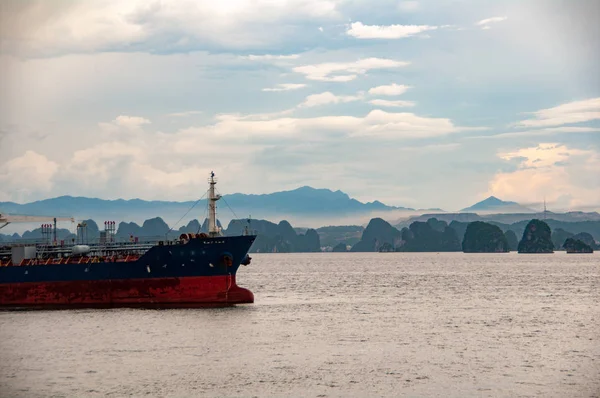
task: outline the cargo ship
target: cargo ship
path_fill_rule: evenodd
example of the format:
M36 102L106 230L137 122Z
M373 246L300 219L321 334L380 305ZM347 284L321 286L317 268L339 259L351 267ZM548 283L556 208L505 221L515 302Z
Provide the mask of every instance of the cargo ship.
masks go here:
M246 229L238 236L224 236L216 221L216 203L222 197L215 193L216 178L213 172L209 177L208 204L208 233L181 234L178 239L153 242L141 242L137 241L117 242L110 230L97 244L74 244L57 243L55 238L53 244L20 244L0 245L0 309L57 309L134 307L151 308L191 308L211 306L224 306L253 303L255 298L251 291L237 285L236 276L239 267L250 263L249 250L257 236Z

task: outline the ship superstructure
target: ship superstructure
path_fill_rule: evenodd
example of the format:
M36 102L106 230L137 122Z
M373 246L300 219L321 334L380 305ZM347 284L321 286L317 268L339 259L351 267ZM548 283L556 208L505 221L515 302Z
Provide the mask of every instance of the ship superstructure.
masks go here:
M114 221L105 223L105 233L98 243L89 244L57 242L38 244L13 244L0 247L0 307L52 308L103 307L197 307L211 305L225 305L251 303L255 300L251 291L237 286L236 275L240 265L250 263L248 252L256 236L249 234L237 236L223 236L216 222L216 203L221 197L215 192L216 178L212 172L209 180L208 203L208 233L182 233L176 241L167 239L156 242L142 242L135 240L127 242L116 242L114 238Z

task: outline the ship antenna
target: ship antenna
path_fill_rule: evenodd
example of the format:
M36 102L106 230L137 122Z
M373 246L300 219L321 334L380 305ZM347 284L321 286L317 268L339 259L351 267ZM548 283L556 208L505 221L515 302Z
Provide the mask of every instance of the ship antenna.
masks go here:
M211 171L210 177L208 181L210 186L209 191L208 205L209 209L209 236L215 237L220 235L220 230L217 226L216 221L216 202L221 199L221 195L215 194L215 186L217 182L214 172Z

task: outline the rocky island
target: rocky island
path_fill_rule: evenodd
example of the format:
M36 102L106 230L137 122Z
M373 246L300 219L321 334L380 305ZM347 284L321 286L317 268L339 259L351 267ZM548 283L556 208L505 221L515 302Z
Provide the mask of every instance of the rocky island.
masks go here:
M462 244L463 253L496 253L509 252L509 245L506 236L499 227L485 222L476 221L469 224L466 230Z
M527 225L523 234L523 236L518 246L518 253L553 253L554 246L551 237L551 229L545 222L537 219L532 219Z
M592 247L585 243L580 240L575 239L571 238L567 238L563 246L566 250L567 253L593 253L593 251Z
M402 230L402 240L398 246L396 246L396 251L409 252L452 252L461 250L460 241L455 230L449 227L445 221L438 220L435 218L431 218L424 222L413 222L409 227Z

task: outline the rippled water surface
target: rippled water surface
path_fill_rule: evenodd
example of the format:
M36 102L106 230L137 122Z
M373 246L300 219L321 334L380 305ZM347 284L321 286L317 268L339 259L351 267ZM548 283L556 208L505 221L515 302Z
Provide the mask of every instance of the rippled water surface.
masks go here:
M73 396L231 396L366 397L375 396L450 397L600 397L600 255L569 255L562 253L548 255L433 253L318 254L255 254L251 265L240 270L237 282L255 292L256 304L224 309L184 310L86 310L47 312L0 312L0 396L24 397Z

